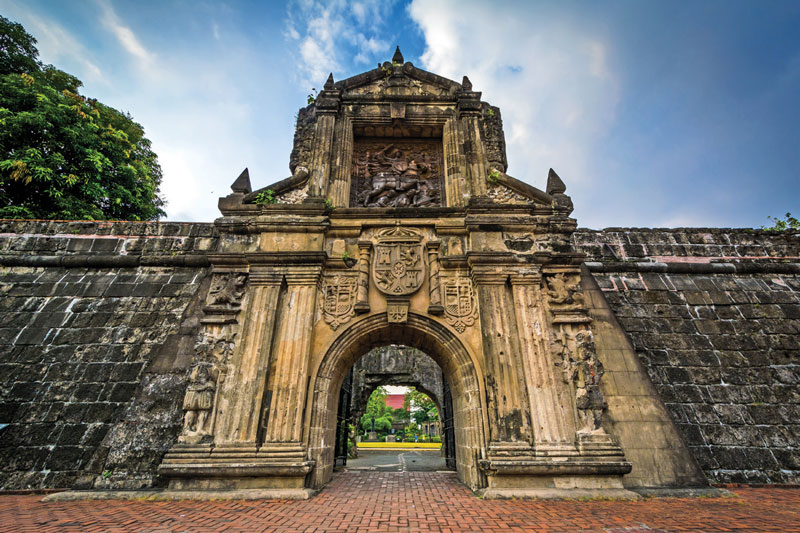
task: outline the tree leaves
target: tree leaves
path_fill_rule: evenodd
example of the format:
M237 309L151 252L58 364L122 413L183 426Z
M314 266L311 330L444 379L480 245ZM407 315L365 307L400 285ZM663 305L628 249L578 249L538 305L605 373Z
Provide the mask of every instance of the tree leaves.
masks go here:
M34 39L21 26L0 16L0 217L60 219L111 219L152 220L164 215L159 189L162 177L160 166L142 127L129 115L78 94L80 80L50 65L42 65L39 61Z

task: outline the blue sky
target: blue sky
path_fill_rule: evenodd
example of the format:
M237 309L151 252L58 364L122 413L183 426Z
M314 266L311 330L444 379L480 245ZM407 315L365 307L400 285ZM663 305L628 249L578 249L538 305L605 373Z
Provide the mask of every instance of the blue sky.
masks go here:
M408 62L456 80L467 74L486 101L501 107L506 133L510 175L543 189L548 168L553 167L566 182L580 226L721 226L758 227L789 211L800 214L800 1L735 1L483 2L464 0L289 2L226 1L0 0L0 14L21 23L38 39L42 59L84 80L83 93L132 114L145 128L163 167L168 219L211 221L219 215L215 204L243 168L248 167L255 188L287 177L295 112L332 71L337 80L360 73L390 58L397 43Z

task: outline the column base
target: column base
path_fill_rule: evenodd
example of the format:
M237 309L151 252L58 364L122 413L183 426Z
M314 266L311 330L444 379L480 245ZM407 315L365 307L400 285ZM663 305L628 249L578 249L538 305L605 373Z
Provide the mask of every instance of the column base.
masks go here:
M491 443L488 452L488 458L479 462L480 468L486 473L488 486L481 493L484 498L610 498L639 499L638 495L625 489L622 483L622 476L630 472L633 466L625 460L621 449L603 433L602 437L584 439L580 434L577 443L555 443L537 444L534 448L525 443Z
M216 447L209 445L187 445L178 443L166 454L158 470L159 474L169 478L169 490L232 490L255 489L295 490L304 491L305 478L314 465L313 461L305 460L301 450L287 449L285 454L276 454L248 445L232 445Z

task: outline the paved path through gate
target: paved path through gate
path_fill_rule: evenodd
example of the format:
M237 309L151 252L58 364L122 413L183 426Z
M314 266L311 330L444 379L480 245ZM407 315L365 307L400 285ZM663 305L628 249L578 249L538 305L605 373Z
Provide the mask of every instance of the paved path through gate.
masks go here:
M118 501L40 502L42 496L0 496L0 532L97 531L179 532L230 531L347 531L434 531L439 532L462 531L606 531L618 533L665 531L800 531L800 489L736 489L737 498L656 499L636 502L606 501L484 501L477 498L451 474L430 472L344 472L336 474L328 487L310 501L184 501L174 502Z

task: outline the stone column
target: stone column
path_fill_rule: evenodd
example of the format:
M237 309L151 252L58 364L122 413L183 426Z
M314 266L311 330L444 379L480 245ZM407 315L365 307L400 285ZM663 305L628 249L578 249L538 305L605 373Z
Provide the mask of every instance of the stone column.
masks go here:
M537 455L577 455L574 443L575 431L573 411L569 391L555 366L555 361L550 353L547 331L549 324L541 289L541 273L536 271L514 273L510 276L523 364L526 376L527 390L530 402L535 451Z
M353 133L352 120L348 117L342 117L337 123L335 130L335 139L332 157L332 167L331 185L328 192L328 196L333 203L334 207L348 207L350 203L350 193L352 174Z
M282 279L281 274L268 270L254 270L250 271L250 284L245 313L242 314L245 318L229 372L223 384L216 415L215 443L217 447L233 447L252 452L256 451L259 416L267 382L270 354L275 324L277 305Z
M354 307L355 312L360 313L369 312L370 308L369 299L369 277L370 259L372 244L370 241L358 241L359 253L359 261L356 303Z
M435 315L443 313L444 309L441 302L441 298L439 272L440 268L438 259L441 246L441 241L428 241L427 245L428 255L429 290L430 302L428 309L428 313Z
M490 435L490 450L530 450L530 414L523 370L520 359L519 343L512 298L507 286L508 273L489 267L473 267L472 276L477 288L480 304L480 315L486 374L487 405L489 413Z
M305 457L302 441L303 415L308 384L307 379L314 311L318 281L321 270L319 266L309 267L290 267L291 271L285 275L287 290L284 303L281 308L275 342L274 359L275 374L272 381L272 397L269 407L269 414L264 444L259 450L259 454L277 460L301 460Z
M320 197L325 198L328 193L328 186L331 173L333 144L335 125L341 99L341 92L335 88L332 76L331 75L318 96L315 102L317 118L311 162L309 168L311 173L308 191L310 197Z

